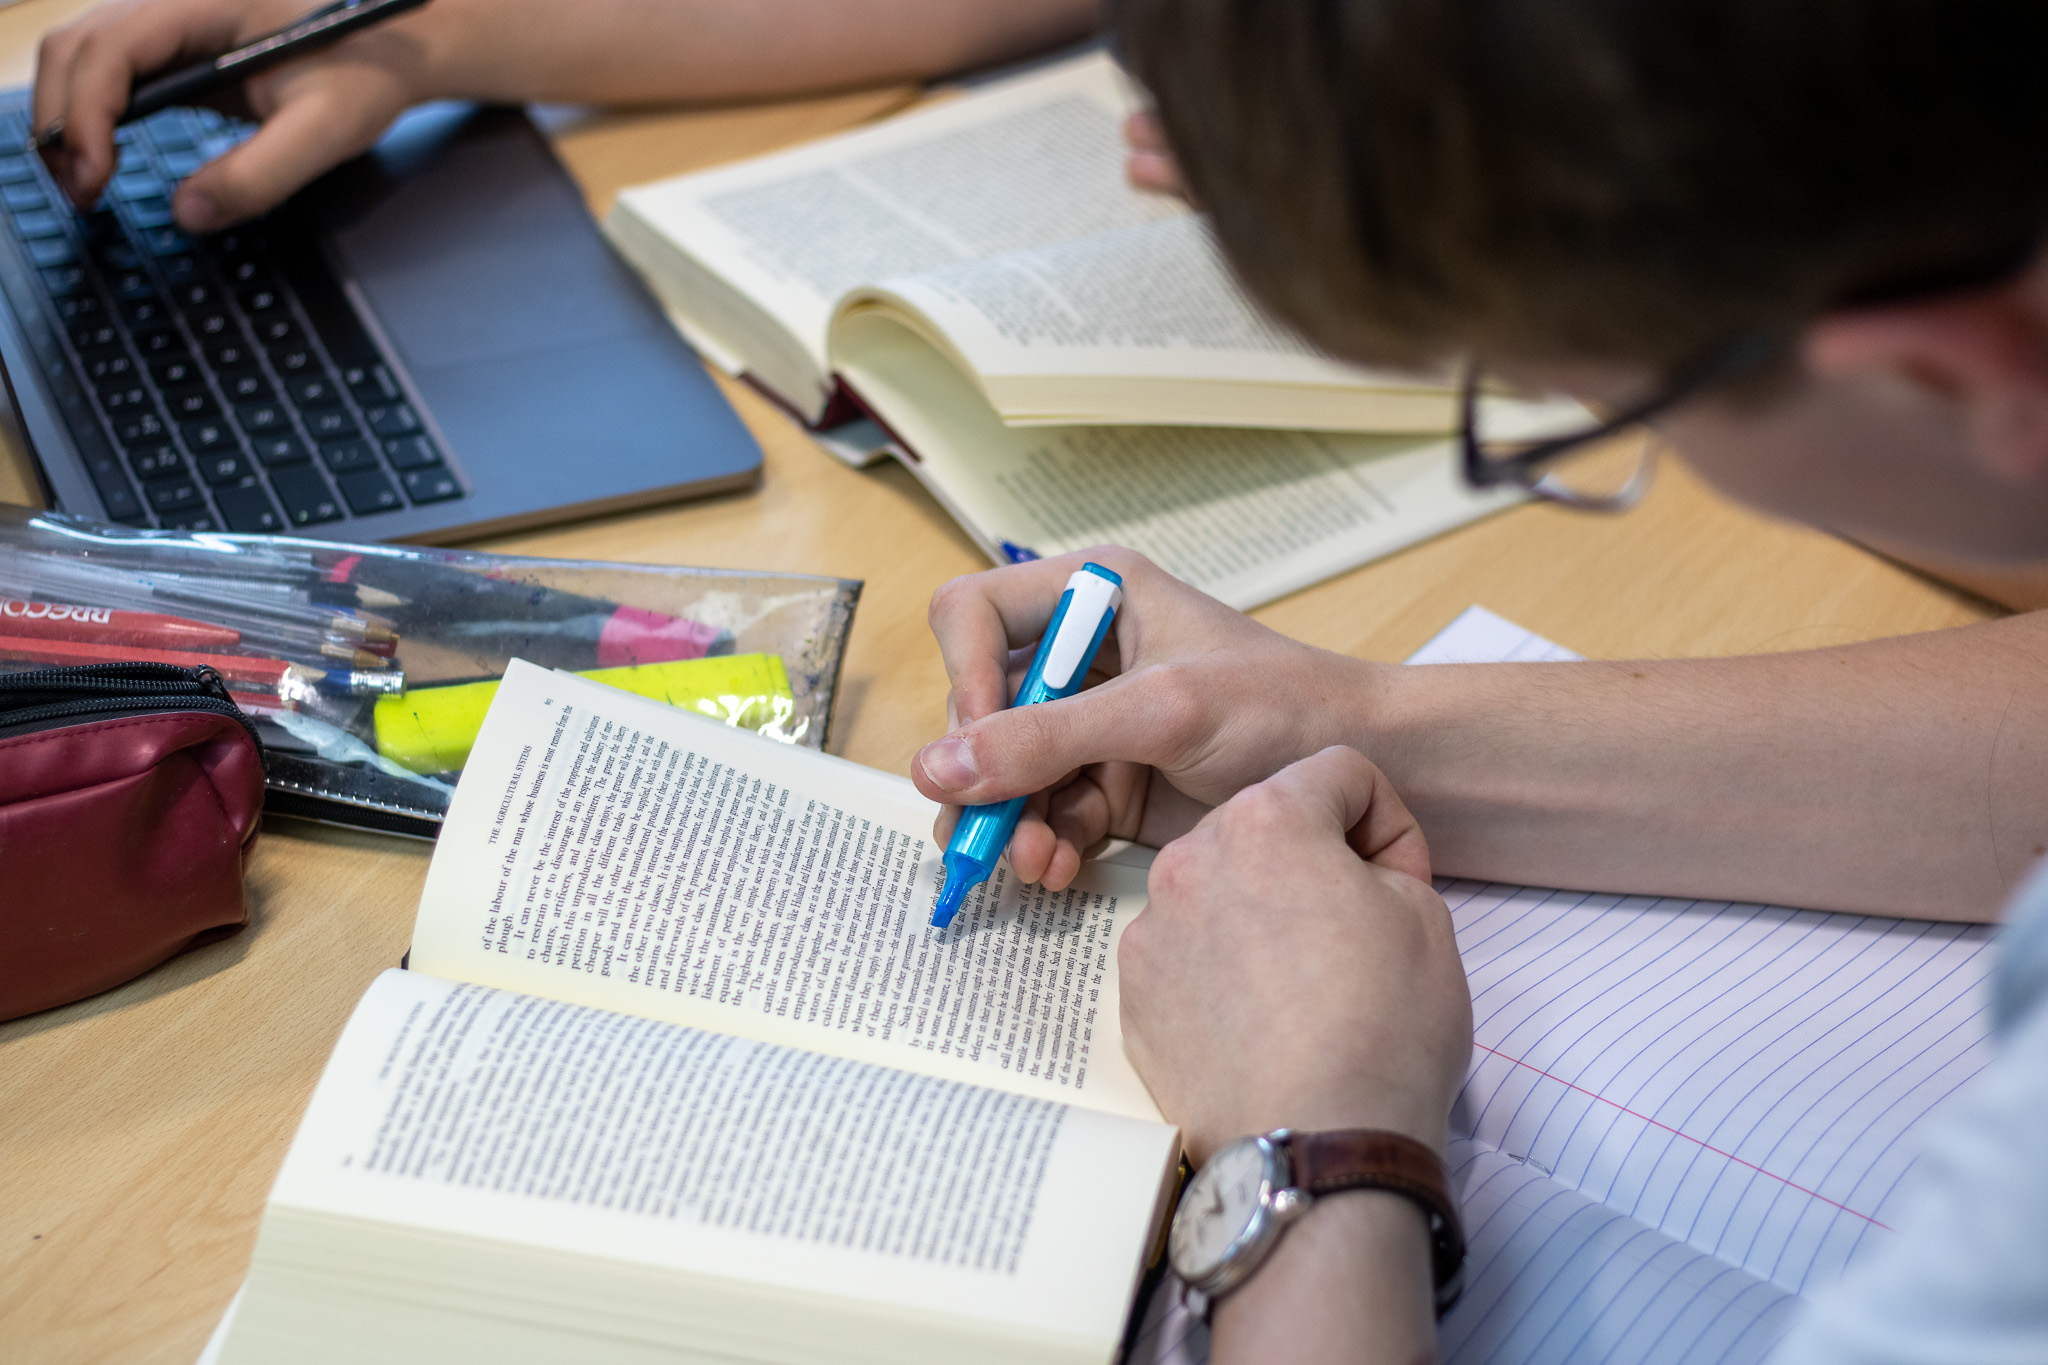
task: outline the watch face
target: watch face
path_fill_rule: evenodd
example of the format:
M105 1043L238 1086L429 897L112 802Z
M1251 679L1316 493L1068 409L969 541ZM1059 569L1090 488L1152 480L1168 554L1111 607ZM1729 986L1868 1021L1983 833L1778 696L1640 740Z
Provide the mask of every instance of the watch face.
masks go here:
M1245 1137L1220 1148L1190 1181L1176 1212L1170 1233L1169 1252L1174 1270L1190 1283L1199 1284L1223 1265L1263 1211L1264 1197L1273 1167L1262 1141Z

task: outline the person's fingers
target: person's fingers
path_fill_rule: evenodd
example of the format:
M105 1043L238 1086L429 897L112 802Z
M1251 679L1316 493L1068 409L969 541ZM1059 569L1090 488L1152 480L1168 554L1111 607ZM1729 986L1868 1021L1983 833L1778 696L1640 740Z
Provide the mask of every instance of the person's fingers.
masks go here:
M1050 621L1070 576L1092 559L1127 577L1145 561L1131 552L1110 546L1018 564L953 579L935 591L927 615L953 686L953 703L959 722L972 722L1008 705L1008 668L1011 651L1036 644Z
M1249 804L1262 800L1275 807L1266 814L1302 829L1320 828L1343 836L1360 857L1371 863L1428 882L1431 874L1426 841L1417 821L1382 772L1355 749L1334 745L1293 764L1241 795Z
M50 168L81 210L96 202L116 164L112 131L138 77L173 65L182 57L221 49L233 43L242 14L238 6L218 0L159 0L155 3L109 6L48 37L39 53L36 89L31 103L37 130L62 123L63 143L49 152Z
M1128 115L1125 121L1123 130L1127 142L1135 151L1166 153L1168 146L1163 126L1156 113L1150 110L1137 110Z
M207 233L270 209L324 171L371 146L404 106L404 95L394 78L368 65L321 70L286 88L280 103L250 139L187 177L172 201L179 225L194 233Z
M1120 676L1060 701L996 711L923 748L912 765L912 780L928 798L954 804L983 804L1047 789L1069 772L1099 763L1117 761L1172 768L1203 730L1204 703L1198 683L1182 667L1159 666Z

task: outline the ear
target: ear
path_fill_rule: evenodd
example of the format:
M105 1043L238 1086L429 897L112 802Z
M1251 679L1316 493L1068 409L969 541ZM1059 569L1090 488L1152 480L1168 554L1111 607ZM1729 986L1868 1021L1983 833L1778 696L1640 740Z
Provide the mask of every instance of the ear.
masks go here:
M2039 259L2021 276L2008 284L1970 294L1835 312L1814 321L1802 337L1802 352L1810 373L1837 378L1877 375L1918 388L1956 407L1977 459L1990 473L2016 484L2048 480L2048 265Z

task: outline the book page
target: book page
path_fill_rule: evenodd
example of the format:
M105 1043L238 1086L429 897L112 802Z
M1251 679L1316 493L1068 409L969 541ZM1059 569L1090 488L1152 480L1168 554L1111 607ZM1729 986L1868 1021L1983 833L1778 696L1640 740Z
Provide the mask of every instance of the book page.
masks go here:
M859 364L868 334L846 322L863 310L878 310L909 321L972 375L995 410L1010 425L1123 423L1442 433L1455 427L1455 398L1446 377L1365 370L1325 358L1257 308L1231 276L1204 219L1182 216L935 269L849 294L831 331L830 358L837 368Z
M1849 1262L1888 1236L1928 1115L1990 1060L1986 986L1994 931L1985 926L1905 921L1772 907L1444 882L1473 996L1476 1052L1453 1115L1454 1129L1694 1248L1798 1295L1834 1280ZM1573 656L1488 612L1468 612L1410 662Z
M824 755L776 743L589 681L515 662L496 696L443 828L416 922L412 964L421 971L1141 1116L1158 1113L1121 1049L1115 965L1119 936L1145 903L1142 870L1095 864L1065 893L1019 885L1006 866L973 893L949 930L929 927L944 851L929 838L937 808L903 780Z
M1247 609L1515 503L1523 495L1508 489L1477 494L1464 486L1451 442L1439 439L1186 427L1007 427L960 370L931 362L927 343L880 313L867 313L847 321L870 335L843 373L848 384L916 457L909 467L997 561L1025 554L1047 556L1106 542L1137 548L1183 580L1237 607Z
M376 1294L376 1279L410 1280L407 1297L432 1297L437 1278L467 1313L493 1303L500 1323L527 1315L654 1344L685 1331L690 1350L758 1357L772 1343L801 1347L799 1313L743 1313L746 1293L811 1294L949 1319L984 1319L997 1334L1069 1342L1102 1361L1117 1338L1177 1143L1173 1129L1013 1094L407 972L388 971L370 988L336 1047L274 1190L246 1301L223 1358L230 1365L286 1310L292 1275L316 1271L277 1214L320 1215L343 1247L370 1223L467 1239L474 1256L410 1277L398 1256L359 1263L340 1257L334 1294ZM675 1273L638 1315L611 1317L575 1283L622 1277L621 1261Z
M767 157L624 191L607 225L618 245L674 310L692 316L707 274L775 319L792 340L806 375L762 375L788 402L823 410L828 327L833 308L848 291L972 259L1188 214L1179 200L1133 191L1125 181L1121 121L1135 105L1128 86L1108 58L1098 52L937 104L866 129Z

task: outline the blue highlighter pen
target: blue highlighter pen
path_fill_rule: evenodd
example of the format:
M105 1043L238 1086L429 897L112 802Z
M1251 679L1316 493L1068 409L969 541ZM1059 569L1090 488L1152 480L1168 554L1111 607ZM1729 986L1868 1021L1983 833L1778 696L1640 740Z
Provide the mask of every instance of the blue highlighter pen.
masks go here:
M1032 705L1067 697L1079 690L1122 600L1121 579L1115 572L1091 562L1071 576L1013 706ZM945 880L930 923L941 930L950 925L969 891L992 874L1015 829L1026 799L1019 797L997 804L968 807L963 812L944 856Z

